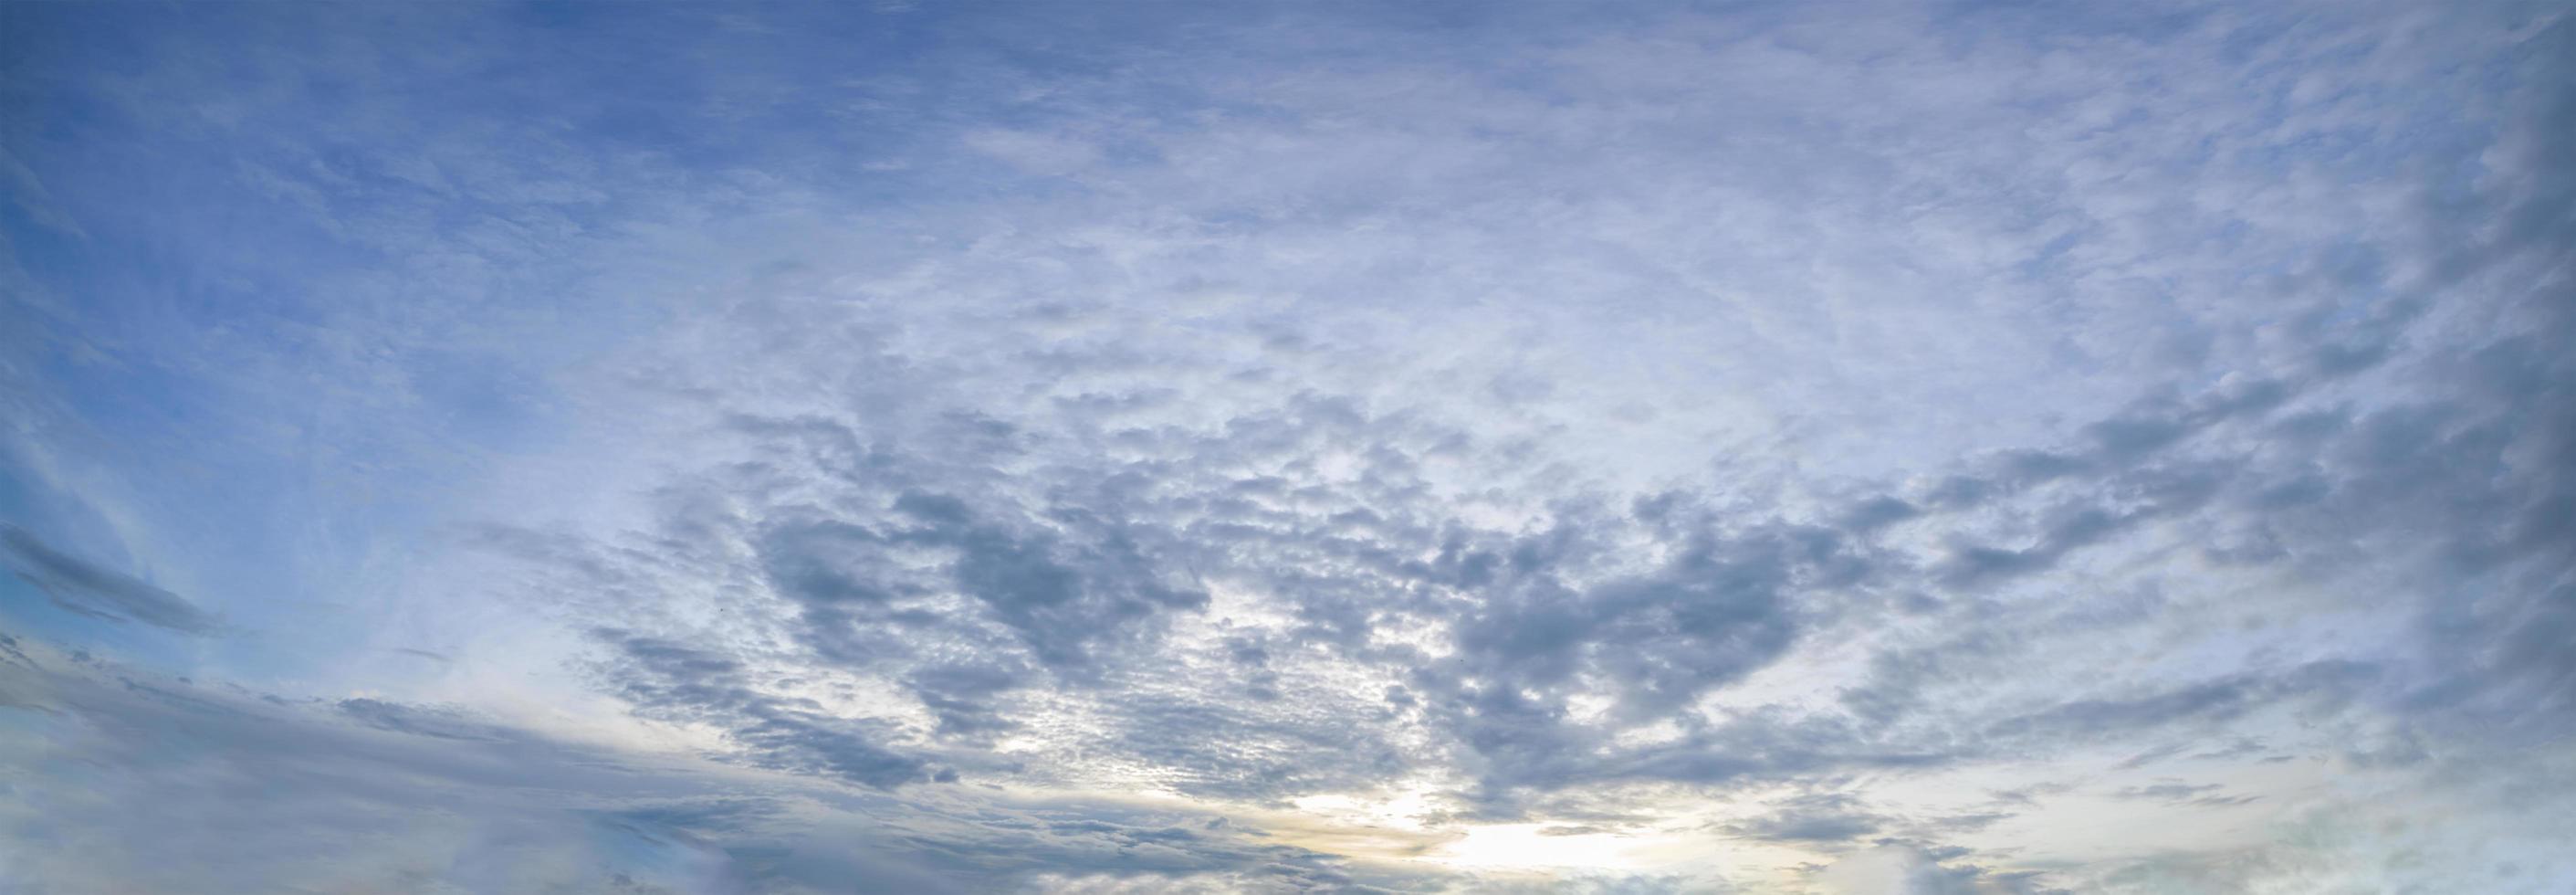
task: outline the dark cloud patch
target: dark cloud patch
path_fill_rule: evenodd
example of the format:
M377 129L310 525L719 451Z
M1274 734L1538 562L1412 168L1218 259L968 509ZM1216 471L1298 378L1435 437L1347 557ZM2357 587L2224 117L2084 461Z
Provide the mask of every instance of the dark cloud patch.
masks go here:
M1829 864L1811 864L1804 868L1815 879L1826 884L1830 891L1885 892L1894 895L2016 895L2056 891L2040 888L2034 874L2023 872L1992 872L1980 865L1947 863L1965 856L1960 849L1889 838L1868 848L1848 851Z
M2223 760L2240 758L2260 754L2268 750L2263 741L2252 737L2236 737L2234 741L2220 747L2203 750L2190 756L2191 760ZM2144 762L2133 764L2124 761L2123 767L2143 766Z
M1006 883L1040 889L1062 888L1096 879L1112 879L1137 887L1214 888L1223 890L1379 892L1436 888L1436 876L1361 871L1341 861L1293 847L1266 843L1224 825L1183 814L1140 810L1107 804L1063 804L1008 811L989 810L970 817L923 817L900 824L896 841L936 869L970 885L989 887Z
M2084 431L2099 451L2113 458L2123 458L2141 455L2169 446L2184 437L2190 430L2182 421L2170 418L2144 417L2124 417L2106 420L2087 426Z
M2217 784L2191 785L2176 783L2159 783L2146 786L2125 787L2113 794L2116 798L2131 799L2146 799L2168 801L2182 801L2225 788Z
M1152 762L1166 771L1171 786L1187 794L1262 803L1302 793L1349 791L1399 777L1413 768L1420 757L1383 739L1367 705L1346 703L1346 695L1327 691L1302 691L1292 686L1279 700L1240 701L1221 688L1201 693L1139 688L1139 698L1117 700L1109 707L1114 726L1103 744Z
M761 766L814 772L881 789L928 780L933 772L926 761L884 746L898 731L881 721L837 715L810 699L777 695L752 686L740 662L666 640L601 628L593 636L616 651L606 671L616 692L635 706L638 713L652 718L713 724L723 730Z
M2174 743L2141 752L2119 762L2114 767L2120 769L2134 769L2156 763L2180 753L2186 747L2182 744Z
M0 659L21 668L34 668L34 662L21 647L17 638L0 632Z
M29 531L0 522L0 558L22 580L47 595L56 606L81 615L115 621L135 621L191 635L210 635L221 628L217 618L169 591L53 548Z
M1953 815L1933 819L1926 825L1934 830L1949 834L1978 832L2018 815L2008 812L1978 812Z
M997 526L973 524L963 503L952 496L907 492L897 500L894 509L925 524L900 536L906 542L955 548L959 556L950 571L958 588L979 600L1022 637L1041 663L1057 669L1080 670L1091 664L1093 642L1157 611L1202 608L1208 599L1203 591L1169 582L1121 524L1088 510L1065 506L1047 515L1058 526L1092 536L1083 544L1066 546L1050 535L1018 534Z
M499 732L456 711L410 706L373 699L358 698L339 701L337 708L345 715L374 728L418 736L456 740L497 740Z
M2234 465L2222 462L2165 462L2107 474L2094 486L2098 495L2052 507L2039 524L2040 533L2034 544L2019 549L1972 545L1955 548L1943 563L1941 582L1955 588L1989 585L2051 569L2077 550L2111 541L2142 523L2189 513L2214 500L2231 482Z
M1872 562L1853 540L1829 529L1767 524L1730 532L1704 521L1673 528L1669 559L1654 570L1576 589L1560 582L1586 549L1563 528L1486 553L1463 553L1462 568L1476 568L1482 597L1456 620L1458 655L1415 669L1407 684L1437 721L1477 757L1485 810L1509 815L1512 790L1639 772L1650 765L1600 760L1596 751L1608 730L1569 722L1566 685L1581 674L1610 684L1614 719L1648 720L1774 662L1795 643L1803 614L1815 611L1797 596L1851 586L1869 575ZM1495 566L1478 566L1477 555L1499 557ZM1668 511L1655 517L1669 525Z
M1986 736L2001 742L2068 739L2085 740L2119 736L2181 723L2223 722L2275 701L2295 697L2332 701L2346 698L2379 675L2378 667L2331 660L2311 663L2275 674L2250 673L2230 676L2148 694L2123 698L2081 699L2001 720L1987 729Z
M1823 793L1796 797L1773 804L1770 812L1755 819L1728 826L1728 832L1738 836L1774 842L1812 843L1843 843L1858 840L1877 832L1889 823L1887 818L1865 810L1857 798L1843 793Z
M1001 714L992 703L993 697L1021 684L1028 676L1022 668L999 664L951 664L916 668L904 680L938 719L939 733L976 742L1019 727L1019 723Z
M1997 804L2026 805L2038 805L2040 797L2065 793L2072 790L2072 784L2056 783L2038 783L2012 789L1991 791L1989 795Z
M58 656L37 648L30 667L10 669L2 691L26 697L0 712L40 711L83 732L41 749L0 751L14 801L28 810L0 814L0 843L47 843L41 851L0 845L14 881L47 890L235 892L458 889L483 891L790 892L843 888L924 893L1000 891L1095 875L1150 884L1363 892L1437 889L1440 875L1358 872L1331 857L1268 842L1203 815L1071 802L1024 806L966 800L933 807L887 799L871 790L811 789L791 776L752 781L700 765L570 745L450 710L375 699L322 703L265 699L120 669L58 670ZM724 666L650 643L633 647L663 667L707 671ZM316 848L329 848L330 861L307 860Z
M762 534L756 547L769 582L781 593L815 608L847 603L882 604L892 597L878 584L884 573L864 567L867 561L882 553L887 540L870 529L839 521L789 522L771 527Z
M2563 275L2576 231L2576 155L2557 134L2576 122L2576 86L2566 50L2576 47L2576 24L2560 20L2533 34L2514 61L2516 116L2485 159L2488 175L2474 193L2436 211L2447 219L2495 222L2445 249L2439 286L2488 294L2475 308L2489 322L2474 341L2434 353L2424 369L2426 401L2353 416L2324 469L2334 484L2320 499L2279 523L2321 539L2339 536L2426 562L2408 583L2418 595L2418 634L2433 667L2412 708L2425 716L2491 737L2550 738L2576 726L2576 699L2565 684L2576 672L2567 650L2542 647L2576 633L2576 593L2566 582L2576 563L2576 538L2567 538L2576 504L2576 360L2562 347L2576 340L2576 284Z
M2193 785L2176 782L2163 782L2149 785L2124 787L2112 793L2113 797L2122 799L2155 801L2168 804L2204 808L2234 807L2260 801L2263 797L2254 795L2226 795L2221 793L2226 787L2216 784Z
M788 808L780 799L758 796L711 796L700 798L639 800L616 808L600 811L601 815L632 824L644 831L673 831L698 834L747 832L754 829L762 822L782 816Z
M1922 515L1923 509L1914 504L1892 496L1881 495L1860 501L1842 514L1840 525L1855 532L1867 532Z
M1151 616L1205 606L1206 593L1162 556L1170 533L1142 528L1110 492L1088 501L1074 496L1032 508L1014 499L986 494L979 475L956 468L980 458L995 463L1020 450L1024 437L951 414L922 436L949 448L935 455L888 445L863 446L853 431L829 420L741 421L739 430L766 441L764 449L812 463L821 481L843 484L837 511L801 505L765 509L752 537L764 581L799 614L798 637L825 660L854 668L908 660L914 632L927 628L978 641L977 624L989 620L1020 642L1032 664L1072 683L1096 672L1101 650L1119 648L1139 635ZM947 619L934 606L939 595L954 592L974 600L980 616ZM801 473L777 468L745 485L783 488ZM923 550L946 557L930 575L915 564ZM911 482L939 482L954 492L912 486ZM952 688L936 697L954 703L965 694ZM879 514L857 509L873 501L886 508ZM865 454L864 468L851 468L853 452Z
M1676 741L1614 752L1604 760L1591 761L1568 773L1568 783L1634 780L1683 782L1705 785L1779 781L1858 771L1904 772L1937 769L1954 764L1967 754L1952 743L1910 742L1876 735L1847 718L1828 714L1792 715L1774 708L1735 716L1721 723L1697 725Z
M731 885L734 869L722 849L684 838L638 835L632 823L603 824L597 819L651 804L665 810L721 796L721 787L668 765L558 743L520 731L460 719L447 712L379 700L295 704L157 678L130 669L62 670L39 668L10 673L52 716L78 721L48 748L0 752L13 783L12 799L35 814L10 813L3 841L47 844L43 850L9 848L12 881L50 891L185 891L214 893L450 887L491 891L612 890L621 875L639 891L702 892Z
M2176 782L2161 782L2149 785L2123 787L2111 794L2115 799L2153 801L2166 804L2202 808L2216 808L2233 807L2261 801L2263 797L2255 795L2223 795L2224 786L2217 784L2192 785Z

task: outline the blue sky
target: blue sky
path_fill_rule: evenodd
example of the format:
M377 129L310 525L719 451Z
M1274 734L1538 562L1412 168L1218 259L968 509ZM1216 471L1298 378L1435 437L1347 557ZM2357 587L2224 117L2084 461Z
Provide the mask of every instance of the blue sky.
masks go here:
M2576 873L2551 831L2576 827L2576 373L2574 24L2561 4L985 4L679 5L12 4L0 11L0 847L0 889L35 891L2113 892L2562 891Z

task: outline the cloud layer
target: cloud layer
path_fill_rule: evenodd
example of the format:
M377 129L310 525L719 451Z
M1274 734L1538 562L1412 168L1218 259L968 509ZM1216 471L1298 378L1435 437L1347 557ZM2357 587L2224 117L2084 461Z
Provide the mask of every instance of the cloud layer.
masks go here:
M1606 892L2555 891L2576 873L2543 832L2576 823L2576 658L2576 289L2575 24L2544 6L1687 8L1237 6L1220 9L47 8L10 11L0 336L2 579L0 881L44 891L1601 891Z

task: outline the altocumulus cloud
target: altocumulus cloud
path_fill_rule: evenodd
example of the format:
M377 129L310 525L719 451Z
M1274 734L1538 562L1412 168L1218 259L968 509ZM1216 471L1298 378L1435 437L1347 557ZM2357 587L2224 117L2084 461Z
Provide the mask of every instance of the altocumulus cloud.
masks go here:
M1939 4L1734 6L719 7L22 5L0 11L0 238L0 886L35 891L1413 891L1781 892L2562 891L2576 871L2549 832L2576 824L2576 363L2575 21L2552 5Z

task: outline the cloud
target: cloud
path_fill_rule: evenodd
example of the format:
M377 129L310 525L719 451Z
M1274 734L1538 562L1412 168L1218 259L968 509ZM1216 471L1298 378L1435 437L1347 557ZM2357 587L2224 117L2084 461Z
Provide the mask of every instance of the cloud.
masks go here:
M273 891L293 888L610 886L612 865L637 883L667 891L705 891L724 884L729 858L670 826L632 822L615 829L585 818L584 809L613 813L651 804L685 804L709 792L666 768L632 765L598 753L487 727L464 732L445 718L434 729L400 705L357 699L339 707L353 723L334 723L329 712L153 678L131 670L69 671L48 662L8 672L14 704L43 709L36 722L53 732L45 749L11 751L8 762L20 784L6 812L13 882L45 888L96 890L183 888L211 892ZM317 846L340 851L348 860L319 862L301 857ZM138 816L125 807L147 802L156 809Z
M186 634L205 635L219 630L217 618L178 596L153 585L57 550L16 525L0 525L0 556L5 556L11 571L28 584L45 593L56 606L78 614L120 622L135 621Z
M1974 870L1952 870L1930 859L1921 850L1901 845L1887 845L1862 851L1824 867L1815 876L1829 891L1843 893L1900 893L1904 895L1946 895L2015 890L2019 888L1981 885Z
M282 888L479 890L814 891L849 885L923 892L996 890L1026 883L1042 871L1100 873L1189 887L1202 874L1291 888L1330 884L1366 891L1370 883L1300 849L1260 843L1196 818L1102 804L1023 805L975 800L928 813L806 786L792 776L741 775L699 762L576 745L441 709L367 699L317 704L190 684L116 666L67 667L59 655L42 653L0 677L11 707L41 710L31 721L54 735L45 749L11 751L5 764L20 781L0 819L17 848L8 848L13 882L71 890L177 887L209 892L275 891ZM341 860L312 861L297 856L320 844L343 850ZM123 812L145 800L158 807L147 818Z
M890 732L867 720L839 717L814 700L768 693L749 685L738 662L667 641L603 629L594 635L614 648L618 657L610 672L622 694L638 712L653 717L718 725L762 765L817 772L882 789L933 777L922 760L883 747Z
M2138 800L2151 800L2197 807L2231 807L2259 801L2262 796L2233 796L2217 794L2226 787L2219 784L2192 785L2174 782L2165 782L2150 785L2124 787L2113 794L2115 798Z
M564 888L1012 890L1683 890L2016 891L2413 885L2510 891L2565 868L2526 835L2562 813L2576 593L2570 289L2569 22L2532 10L1816 8L1558 9L855 10L190 9L161 21L71 7L19 15L17 92L44 122L0 154L29 199L0 225L0 408L0 560L61 609L195 635L180 646L4 640L15 736L30 877L66 888ZM56 549L103 529L188 599ZM234 852L181 828L234 829L242 816L275 823ZM2374 824L2421 815L2465 818L2493 839ZM178 842L165 872L123 842Z
M1738 835L1773 841L1839 843L1862 838L1878 831L1885 825L1885 819L1860 809L1858 800L1846 794L1816 794L1793 798L1780 804L1768 815L1730 829Z

